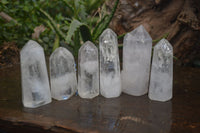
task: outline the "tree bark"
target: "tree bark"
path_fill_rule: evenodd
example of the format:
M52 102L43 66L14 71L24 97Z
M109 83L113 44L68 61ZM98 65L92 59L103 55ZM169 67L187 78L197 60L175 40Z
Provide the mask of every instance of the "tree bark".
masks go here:
M150 34L153 40L160 38L164 35L169 34L167 38L174 47L174 56L179 59L174 63L181 64L187 64L200 59L200 1L198 0L143 0L137 1L139 0L121 0L116 13L110 25L111 29L112 28L116 31L118 35L131 31L138 26L142 24ZM110 2L109 5L113 5Z

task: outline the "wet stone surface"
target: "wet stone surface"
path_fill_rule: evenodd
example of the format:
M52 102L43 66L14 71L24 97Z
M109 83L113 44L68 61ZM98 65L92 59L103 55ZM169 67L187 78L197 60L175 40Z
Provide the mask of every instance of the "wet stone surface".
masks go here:
M196 133L200 132L200 88L199 90L200 82L200 69L196 68L174 68L174 77L173 96L172 100L163 103L161 102L156 102L149 100L147 95L136 97L123 94L120 97L111 99L107 99L101 96L96 97L90 100L86 99L82 99L78 96L74 96L66 101L57 101L53 100L52 103L33 109L24 108L21 101L21 91L20 66L13 67L15 68L0 69L0 132L35 132L43 133L46 132L86 132L105 133L109 132L126 133L130 132L139 133L178 133L176 132L187 133L189 132Z

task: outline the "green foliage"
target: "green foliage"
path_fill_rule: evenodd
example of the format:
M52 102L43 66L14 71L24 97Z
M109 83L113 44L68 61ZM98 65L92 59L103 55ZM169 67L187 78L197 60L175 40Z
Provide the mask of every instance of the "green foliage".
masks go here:
M36 9L35 11L34 2L32 1L28 1L30 2L23 0L18 1L14 0L4 0L0 1L0 11L2 11L12 17L14 20L7 22L6 23L4 19L0 17L0 31L1 29L0 36L0 44L1 44L5 41L16 41L20 45L24 44L26 41L30 39L32 32L33 34L33 30L37 25L38 27L38 23L41 22L41 18L38 18L37 16L39 12ZM32 15L29 14L31 13Z
M53 19L48 13L41 9L39 9L40 11L41 12L48 18L52 26L50 26L51 30L53 26L53 30L54 28L55 30L58 34L59 35L64 38L65 38L65 36L59 28L58 28L56 23Z
M71 42L71 37L72 39L73 34L75 34L75 31L82 25L84 24L75 19L73 19L69 27L69 29L67 33L66 42L70 42L69 43Z
M85 4L84 2L85 5L84 5L86 8L86 12L89 13L95 10L99 7L104 3L104 0L85 0Z
M105 29L107 28L113 17L115 12L116 12L117 6L119 2L119 0L116 0L115 4L111 13L108 17L106 16L103 18L101 22L100 21L101 24L99 25L98 30L95 30L98 32L93 33L94 38L92 39L96 40ZM103 23L101 23L102 22L103 20Z
M116 10L119 0L116 0L115 6L110 14L107 13L104 4L106 0L62 0L58 1L54 0L7 0L0 0L0 10L13 18L13 21L7 22L2 18L0 16L0 31L1 29L0 38L0 45L5 41L16 41L20 47L24 45L27 41L31 39L32 35L36 27L41 25L45 25L45 31L41 33L37 40L44 48L47 54L49 54L58 47L61 46L67 47L69 49L77 56L78 50L84 42L89 40L95 43L98 43L98 38L105 28L107 28Z
M86 25L82 25L80 28L80 32L83 40L84 42L88 41L88 40L93 42L91 33L89 27Z
M71 2L69 1L63 0L66 5L73 14L71 17L66 17L64 23L65 21L67 31L67 35L64 34L56 25L55 19L52 18L50 14L47 13L47 12L40 8L40 12L44 14L51 24L54 29L55 32L64 40L66 44L72 48L73 48L73 52L76 57L77 55L78 51L78 47L79 49L81 45L81 41L83 44L84 42L89 40L97 44L99 35L107 28L115 13L119 0L116 0L115 6L114 7L110 15L106 14L105 13L101 20L96 19L101 13L97 15L92 16L93 12L93 10L98 8L97 4L98 5L102 4L102 1L98 0L75 0ZM93 21L96 20L98 20L97 21ZM90 20L92 21L87 21ZM90 32L93 31L92 33Z
M60 38L56 33L55 41L53 46L53 50L51 51L53 51L57 48L59 47L59 42Z

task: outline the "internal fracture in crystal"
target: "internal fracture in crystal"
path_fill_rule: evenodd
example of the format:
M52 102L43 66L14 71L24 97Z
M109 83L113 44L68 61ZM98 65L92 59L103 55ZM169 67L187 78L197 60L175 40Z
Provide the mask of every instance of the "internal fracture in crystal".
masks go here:
M98 50L97 48L92 42L88 41L84 43L79 50L78 61L78 93L80 97L85 98L91 99L99 95L99 67L98 54Z
M59 100L66 100L68 99L76 92L77 88L77 83L75 67L75 63L73 55L65 48L61 47L59 47L51 54L50 59L50 77L51 89L51 93L53 98Z
M154 48L153 58L151 70L150 85L149 89L149 93L148 95L151 100L162 101L167 101L171 99L172 98L173 74L173 48L169 42L165 39L163 39L157 43Z
M106 29L101 35L99 39L100 55L100 89L101 95L107 98L109 98L118 97L121 93L121 85L120 66L119 61L118 44L117 37L115 33L110 29Z
M44 53L43 49L37 42L30 40L23 48L20 53L20 58L22 81L22 97L23 105L26 107L33 108L41 106L47 104L51 102L51 97L49 83Z
M148 33L141 24L140 26L135 29L131 32L126 34L124 38L123 51L123 62L122 81L122 89L125 93L136 96L140 96L146 94L148 90L149 77L150 67L151 56L152 46L152 39Z

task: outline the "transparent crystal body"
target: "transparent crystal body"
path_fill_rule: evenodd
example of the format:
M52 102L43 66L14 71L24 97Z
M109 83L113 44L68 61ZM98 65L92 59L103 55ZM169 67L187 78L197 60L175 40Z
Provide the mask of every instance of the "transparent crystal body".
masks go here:
M23 105L26 107L33 108L41 106L47 104L51 102L51 97L49 83L46 65L44 53L43 49L37 42L30 40L23 48L20 53L21 74L22 78L21 77L22 83L22 97Z
M100 57L100 89L101 95L107 98L109 98L118 97L121 93L121 84L120 69L119 58L118 47L118 43L116 34L110 29L106 29L101 35L99 39Z
M150 67L151 56L152 46L152 39L148 33L144 28L142 25L135 29L131 32L126 34L124 38L123 51L123 62L122 81L122 89L125 93L136 96L140 96L146 94L148 90L149 77Z
M169 42L165 39L162 39L162 40L158 42L154 48L153 58L151 70L150 82L149 93L148 95L151 100L162 101L167 101L171 99L172 98L173 74L173 48Z
M77 88L77 83L75 67L75 63L73 55L65 48L61 47L59 47L51 54L50 59L50 76L51 90L51 94L54 99L61 100L66 100L68 99L76 92Z
M91 99L99 95L99 67L98 54L98 50L97 48L92 42L88 41L84 43L79 50L78 61L78 93L80 97L85 98Z

